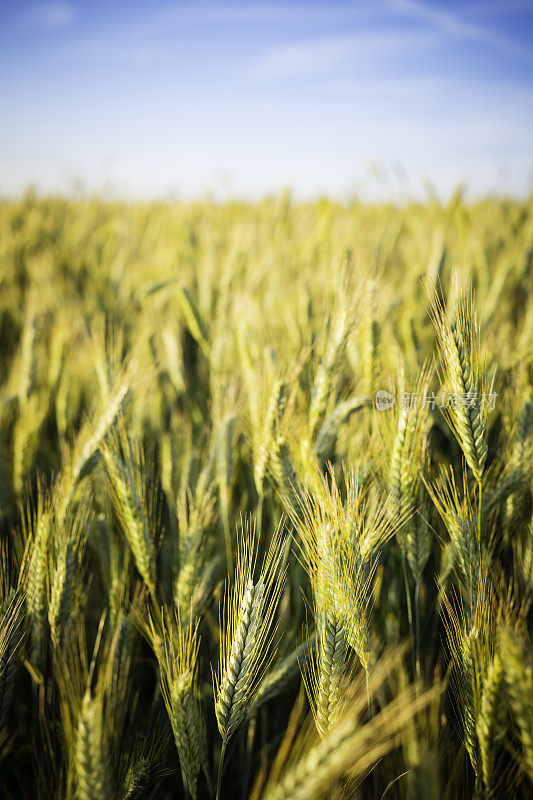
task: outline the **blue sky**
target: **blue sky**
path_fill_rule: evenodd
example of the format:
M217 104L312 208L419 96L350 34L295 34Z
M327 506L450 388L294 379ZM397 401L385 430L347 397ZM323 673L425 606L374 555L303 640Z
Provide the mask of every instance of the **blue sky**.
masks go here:
M385 0L281 2L218 2L53 0L34 2L0 0L0 195L19 194L30 182L43 192L70 192L79 180L86 190L130 197L186 197L211 194L257 196L291 187L299 198L327 194L345 199L354 193L368 197L420 195L428 180L442 198L463 180L471 196L496 191L524 196L533 190L533 0L471 0L439 2L432 0Z

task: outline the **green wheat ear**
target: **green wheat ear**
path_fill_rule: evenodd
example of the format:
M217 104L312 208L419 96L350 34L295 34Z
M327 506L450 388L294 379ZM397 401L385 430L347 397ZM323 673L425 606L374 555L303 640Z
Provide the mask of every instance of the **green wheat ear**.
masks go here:
M221 614L220 662L215 677L215 709L219 732L225 745L246 717L253 703L263 676L273 655L273 641L278 602L284 587L285 573L281 566L285 545L282 530L278 528L271 541L268 552L262 564L258 578L254 579L257 551L257 537L254 529L246 525L241 532L238 544L237 561L233 586L228 588Z
M420 692L414 687L408 687L399 692L391 702L384 705L379 713L364 722L363 717L367 701L364 675L347 687L345 708L334 726L329 729L325 737L317 738L308 722L301 723L301 712L291 719L262 793L258 780L253 797L263 800L312 800L330 795L336 780L344 775L352 782L359 782L383 756L394 749L399 740L408 741L409 728L419 712L435 701L441 691L437 685L425 692ZM388 675L398 667L398 657L393 655L378 664L369 683L369 692L374 696L382 689Z
M284 414L289 388L286 382L278 378L274 382L264 414L260 416L260 409L255 409L251 421L253 434L254 478L257 494L262 497L264 491L269 469L276 452L276 442L279 426ZM261 425L259 419L263 420Z
M427 509L423 509L425 496L420 477L423 470L427 446L427 432L428 426L427 411L423 406L423 399L429 391L430 370L426 364L422 369L416 386L415 395L417 401L400 407L395 435L390 448L385 447L384 452L391 452L390 465L388 476L389 490L393 510L392 521L396 528L396 536L403 555L407 559L416 582L420 582L423 572L431 551L432 537L427 524Z
M353 656L357 657L366 673L369 668L369 607L377 555L381 546L392 534L384 503L381 508L366 498L359 486L357 476L345 470L344 479L346 494L344 499L331 468L326 478L317 474L312 483L312 489L303 500L300 512L293 520L298 533L298 543L303 563L308 573L313 593L313 607L316 630L316 648L310 659L308 668L304 673L304 680L318 731L322 738L326 737L342 713L343 702L342 689L351 671Z
M336 307L331 314L328 327L322 338L322 354L317 366L313 385L311 391L311 400L308 419L308 433L310 441L314 441L324 421L329 400L339 367L345 352L349 338L353 330L356 318L355 305L355 296L349 297L346 273L349 265L345 265Z
M487 455L487 441L485 409L482 405L482 397L485 387L481 370L479 365L480 357L479 327L473 306L472 294L468 295L457 276L452 284L455 319L452 323L441 298L429 289L431 304L431 314L435 327L441 360L439 375L442 388L450 390L454 393L454 403L444 412L478 485L482 481Z
M76 793L77 800L93 800L98 797L104 800L109 797L107 779L108 766L104 749L103 732L103 710L101 698L92 696L88 689L83 699L77 727L75 751Z
M219 560L212 557L212 543L209 538L209 530L214 517L215 500L211 484L199 491L198 486L194 494L188 489L184 491L182 501L177 503L177 513L179 528L177 552L178 562L173 583L173 600L182 624L187 625L190 619L194 620L200 612L209 595L213 572Z
M30 628L32 656L39 663L42 658L46 640L45 632L47 619L47 610L48 556L51 545L51 529L53 515L49 496L40 490L38 495L37 506L34 514L29 512L25 520L25 529L27 542L25 556L26 560L25 569L20 573L24 576L26 607Z
M483 781L488 797L492 789L495 776L493 766L494 746L496 739L496 727L503 733L506 726L498 727L505 712L505 698L502 667L500 660L501 650L498 646L494 613L495 607L490 581L482 581L474 605L466 606L456 597L445 597L444 602L446 612L443 618L453 665L451 680L459 712L462 718L464 743L476 778L476 791L481 791Z
M133 610L137 626L150 645L156 658L159 669L159 683L178 754L184 787L194 800L197 795L198 776L202 769L207 772L207 748L206 729L201 707L198 683L198 621L194 626L190 617L186 625L180 618L179 614L164 608L153 608L146 619L144 608L138 604Z
M457 487L452 469L447 471L442 468L438 481L431 485L426 483L427 490L448 531L452 551L462 579L467 590L470 604L474 609L485 576L488 568L489 556L488 552L482 548L476 524L476 513L464 474L461 493Z
M495 788L495 754L496 744L504 738L507 730L507 699L505 687L505 673L500 656L497 652L489 665L482 688L482 695L477 724L477 735L479 744L484 783L488 797L496 797Z
M143 463L139 448L135 447L129 438L124 434L113 441L103 443L100 448L109 482L113 504L120 526L131 550L138 571L152 595L155 596L156 578L156 550L154 540L153 524L143 482Z
M202 768L207 768L207 746L205 725L201 709L198 691L198 647L197 626L193 630L192 621L186 629L177 618L174 624L169 624L168 615L162 619L162 648L156 648L159 662L161 690L170 720L179 757L184 784L192 798L196 798L198 776ZM151 622L153 634L155 630Z
M529 780L533 785L533 678L532 661L533 649L530 642L525 641L509 630L504 629L501 634L501 656L505 673L506 687L514 717L520 736L523 752L523 764Z
M4 728L12 701L16 675L18 667L18 653L23 637L22 623L23 617L23 597L20 591L11 589L5 597L0 610L0 731Z
M59 647L69 617L74 591L75 563L76 559L75 546L74 542L64 539L60 547L51 581L51 595L48 610L48 617L50 628L50 637L55 647Z

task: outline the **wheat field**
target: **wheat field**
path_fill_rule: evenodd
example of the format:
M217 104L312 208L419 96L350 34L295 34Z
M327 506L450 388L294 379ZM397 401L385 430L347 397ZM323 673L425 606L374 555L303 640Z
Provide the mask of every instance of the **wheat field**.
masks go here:
M241 800L527 798L533 793L533 298L533 202L487 199L468 204L459 190L446 205L434 199L405 205L293 201L289 193L260 202L122 203L98 200L39 199L33 194L0 203L0 794L4 800L127 800L184 798Z

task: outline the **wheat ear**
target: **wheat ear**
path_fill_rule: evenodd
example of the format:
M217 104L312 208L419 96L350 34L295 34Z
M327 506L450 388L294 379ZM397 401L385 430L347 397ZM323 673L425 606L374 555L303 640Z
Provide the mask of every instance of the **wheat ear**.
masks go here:
M207 765L207 750L205 726L198 698L197 677L197 661L198 651L197 632L190 627L186 630L179 626L172 645L166 637L166 666L162 674L162 691L170 718L180 761L184 783L192 797L196 798L197 779L201 768Z
M424 498L424 492L420 484L424 455L427 445L427 425L422 404L429 386L429 369L424 365L417 383L415 397L420 399L405 404L400 408L396 433L392 446L389 476L389 490L394 512L393 519L396 529L396 537L401 548L403 557L407 559L415 580L418 585L430 554L432 540L424 517L418 513Z
M526 655L522 651L522 644L517 636L504 629L501 635L501 656L504 668L507 691L520 734L524 755L524 764L529 779L533 784L533 684L531 664L531 651L529 655L529 664L526 668Z
M337 307L330 318L328 331L323 343L325 345L321 360L319 361L311 394L311 402L309 410L308 427L310 441L314 440L324 419L333 383L355 322L354 302L347 299L346 287L343 287L338 300Z
M12 700L18 663L18 652L22 639L22 607L23 599L20 593L13 589L5 597L2 606L0 617L0 731L4 728Z
M463 495L460 499L452 469L447 474L443 469L438 483L432 485L426 484L429 494L449 533L452 550L456 561L459 566L461 575L467 588L471 607L475 606L479 591L479 586L484 574L486 565L481 548L476 527L475 512L472 505L465 477L463 475Z
M77 800L94 800L98 798L104 800L109 796L106 775L107 768L103 743L102 727L102 701L97 697L92 697L88 689L84 696L77 727L75 753L76 793Z
M501 659L497 653L489 665L483 685L481 701L477 725L477 731L483 776L487 797L494 797L494 775L495 771L494 758L494 751L497 740L502 738L506 730L505 683L505 675Z
M155 595L156 577L156 553L146 506L143 501L142 492L136 484L135 477L132 470L136 467L133 459L128 464L115 452L107 445L102 445L101 450L112 492L113 504L123 532L132 552L137 569L152 595Z
M274 622L279 598L283 589L285 577L281 564L284 548L284 538L280 527L274 534L268 552L262 565L258 579L254 583L254 575L257 552L257 537L255 531L246 526L242 531L239 541L234 585L228 592L221 618L220 664L215 677L215 711L222 744L217 791L219 796L224 754L227 743L248 714L252 706L262 678L273 654L272 644L275 628Z
M260 800L312 800L324 795L336 779L346 774L354 781L366 774L374 764L394 747L398 737L417 713L437 696L437 687L423 694L414 694L411 688L398 695L393 702L386 706L365 725L358 719L366 704L364 686L356 683L349 693L345 711L324 739L316 743L312 741L306 727L290 748L282 745L280 750L288 763L284 770L275 767ZM372 681L372 691L376 692L383 681L383 668L379 667ZM288 757L282 752L289 748Z
M184 788L195 799L197 795L197 783L200 770L207 767L207 750L206 731L200 703L198 688L198 623L193 627L191 619L186 626L177 614L172 615L167 611L154 608L155 622L151 615L147 623L139 607L134 610L137 625L152 647L158 663L161 692L172 729L176 748L178 753Z
M30 525L33 529L33 539L29 540L28 561L28 566L25 577L26 601L27 612L31 628L31 636L32 654L39 662L42 655L45 628L47 619L48 554L50 545L51 511L42 495L39 495L38 506L35 516Z
M479 331L473 308L473 301L456 280L453 287L456 304L456 320L450 324L441 300L437 295L433 295L431 309L442 361L440 374L443 387L448 383L455 396L455 400L446 411L447 418L477 483L481 484L487 456L487 446L486 425L481 406L481 394L482 386L477 361L479 349Z
M257 493L261 497L263 493L269 465L272 458L272 453L275 449L275 440L280 421L284 411L288 390L287 383L278 378L274 384L262 426L260 429L258 423L253 419L254 433L254 477Z

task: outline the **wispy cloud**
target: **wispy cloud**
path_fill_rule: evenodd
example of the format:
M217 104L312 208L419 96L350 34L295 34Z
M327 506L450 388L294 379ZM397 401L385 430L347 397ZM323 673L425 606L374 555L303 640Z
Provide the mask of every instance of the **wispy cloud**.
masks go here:
M163 14L169 20L184 20L200 22L208 24L227 23L240 26L252 24L264 24L296 21L310 23L324 21L328 22L360 18L371 14L376 15L382 3L375 0L360 0L355 4L333 1L329 3L303 2L293 3L288 2L262 3L236 3L183 5L164 9Z
M253 64L254 74L262 78L280 78L307 75L325 74L347 62L360 62L366 59L392 58L413 53L426 51L436 44L439 38L438 34L421 31L405 31L400 34L394 30L387 30L341 34L314 38L282 44L268 49L258 56Z
M493 14L497 15L502 14L508 15L511 14L518 14L531 11L531 0L475 0L472 2L468 3L463 6L463 10L468 13L483 14Z
M495 32L484 25L466 20L455 13L443 10L420 0L390 0L389 6L391 10L405 17L427 23L433 28L441 31L456 39L475 41L496 46L524 57L528 60L533 61L533 56L530 50L522 47L515 42Z
M226 5L213 5L197 6L191 9L176 9L176 13L184 18L210 23L228 23L242 25L257 23L280 22L297 18L306 10L293 7L274 4L248 4L244 6L236 4L228 4Z
M38 2L30 4L26 7L21 15L20 19L23 24L27 26L51 29L56 29L65 27L71 24L74 20L76 16L75 8L69 3L62 0L50 0L45 2Z

